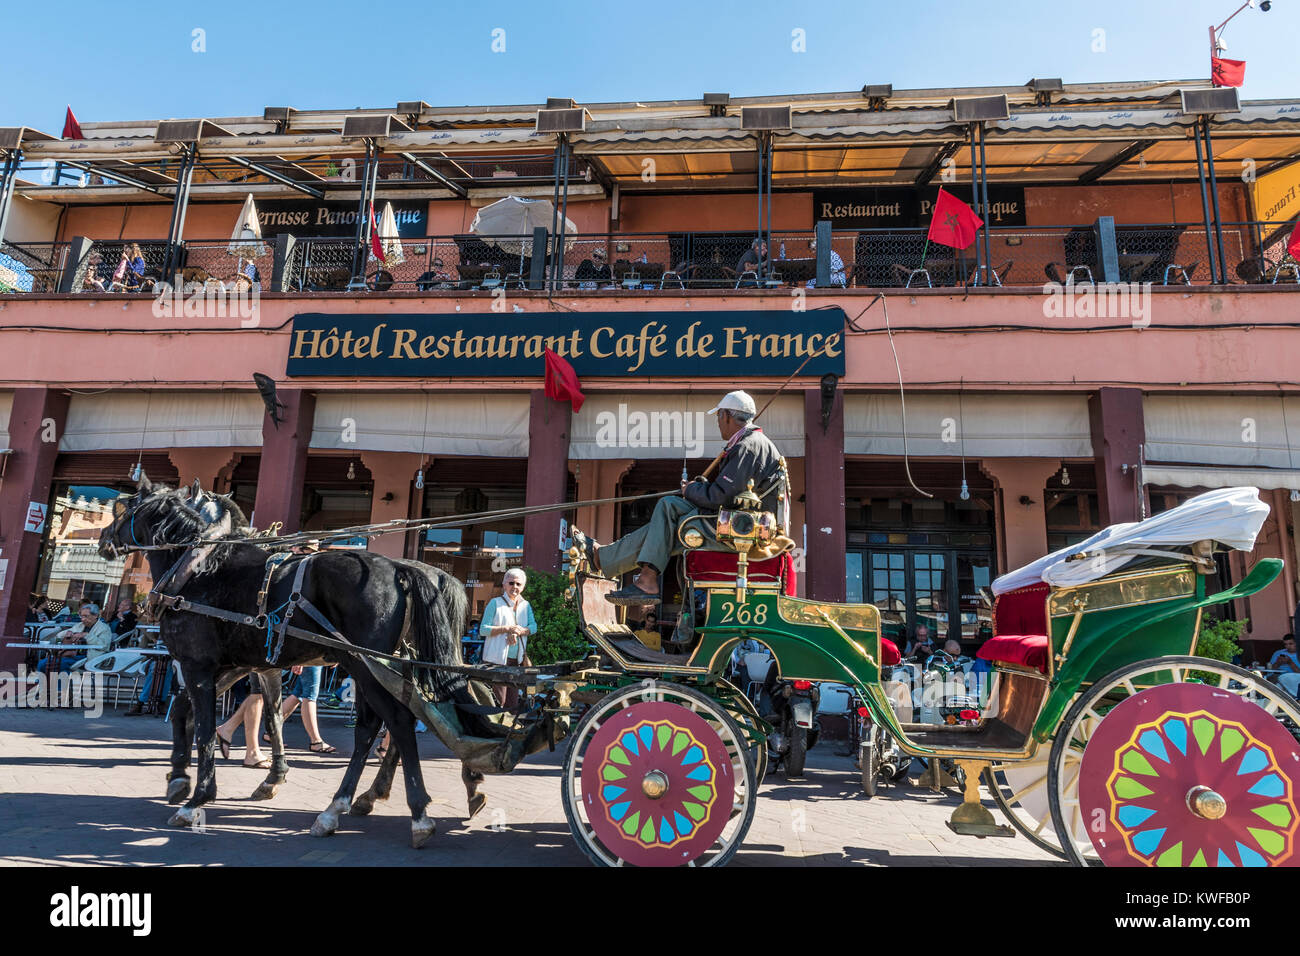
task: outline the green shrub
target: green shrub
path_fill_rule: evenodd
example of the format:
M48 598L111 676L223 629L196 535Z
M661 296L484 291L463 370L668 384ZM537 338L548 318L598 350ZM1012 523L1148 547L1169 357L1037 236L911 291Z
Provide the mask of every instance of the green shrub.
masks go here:
M1225 620L1202 621L1202 626L1196 642L1196 656L1230 663L1234 656L1241 654L1243 650L1236 642L1245 631L1248 621Z
M527 568L527 583L523 595L531 604L540 631L528 643L528 656L534 665L542 666L558 661L584 658L589 651L588 643L580 633L578 613L575 602L565 597L568 586L567 575Z

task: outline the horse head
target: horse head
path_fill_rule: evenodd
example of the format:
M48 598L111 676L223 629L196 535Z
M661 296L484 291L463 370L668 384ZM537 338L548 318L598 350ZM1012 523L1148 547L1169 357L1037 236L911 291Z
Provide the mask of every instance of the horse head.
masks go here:
M203 491L196 480L189 489L173 489L163 485L155 485L142 473L134 495L117 499L113 507L114 518L101 534L98 548L102 557L111 558L119 552L142 546L182 545L223 538L248 536L248 522L242 512L229 496Z

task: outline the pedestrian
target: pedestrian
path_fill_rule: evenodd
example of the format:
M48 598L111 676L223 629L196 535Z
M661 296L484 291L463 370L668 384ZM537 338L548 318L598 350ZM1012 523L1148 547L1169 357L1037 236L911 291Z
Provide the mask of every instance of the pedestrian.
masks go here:
M284 701L282 707L282 721L287 721L294 710L301 706L303 725L308 734L310 750L315 753L331 754L336 752L336 748L323 741L320 734L317 719L317 703L324 666L297 666L291 668L292 673L298 677L290 694Z
M484 636L483 662L505 665L527 663L526 649L529 638L539 630L530 604L521 596L526 583L526 574L521 568L512 568L505 573L503 581L503 593L490 601L484 611L480 633ZM507 684L495 684L494 690L503 707L512 695Z

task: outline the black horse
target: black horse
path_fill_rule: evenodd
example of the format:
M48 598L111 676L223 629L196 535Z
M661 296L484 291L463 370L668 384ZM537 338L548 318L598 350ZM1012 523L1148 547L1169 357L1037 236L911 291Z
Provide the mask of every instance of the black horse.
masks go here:
M354 655L286 635L275 664L268 663L268 651L278 639L270 630L177 609L163 612L159 636L179 665L189 697L178 697L179 713L174 713L172 767L168 777L168 801L174 804L190 798L168 821L173 826L192 826L197 809L217 796L214 760L216 694L250 671L270 671L263 685L273 751L271 770L253 797L271 798L287 775L280 717L280 667L337 663L354 678L358 703L354 751L339 791L312 827L312 835L328 835L337 828L339 814L347 810L382 722L391 731L394 744L374 786L350 808L362 815L387 794L400 755L412 819L412 846L421 847L434 832L418 757L413 714L393 698ZM390 654L409 644L420 661L461 664L459 637L465 628L468 600L462 584L438 569L363 552L328 551L317 555L289 555L271 574L265 606L270 612L287 605L300 563L311 562L300 591L353 645ZM154 581L161 582L185 554L190 556L173 579L185 578L178 588L166 588L193 603L251 616L258 615L257 596L266 578L268 547L251 543L246 518L230 498L204 493L196 485L187 492L154 486L143 476L134 497L118 500L113 521L100 536L100 552L106 557L133 547L166 547L146 552ZM425 669L423 678L434 696L474 707L464 677ZM463 773L472 813L482 805L475 774ZM192 794L188 775L192 739L199 743L197 787ZM319 633L323 631L305 614L297 614L292 625Z

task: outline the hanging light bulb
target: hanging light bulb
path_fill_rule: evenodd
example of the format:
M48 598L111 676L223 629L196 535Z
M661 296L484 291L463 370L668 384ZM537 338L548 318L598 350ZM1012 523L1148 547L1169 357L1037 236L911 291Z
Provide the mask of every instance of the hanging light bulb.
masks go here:
M1070 483L1070 479L1068 471L1068 467L1063 466L1061 473L1061 484L1067 487Z
M415 488L421 491L424 487L424 473L422 468L417 471L417 474L415 480Z
M1290 492L1290 501L1295 502L1300 502L1300 490L1292 489Z
M1138 168L1144 170L1147 168L1147 164L1144 153L1140 153L1138 159Z
M354 462L350 459L346 476L349 480L356 479L355 471Z
M130 474L131 481L140 482L142 475L142 467L140 461L137 461Z
M961 483L960 498L964 501L971 498L967 482L964 477Z

